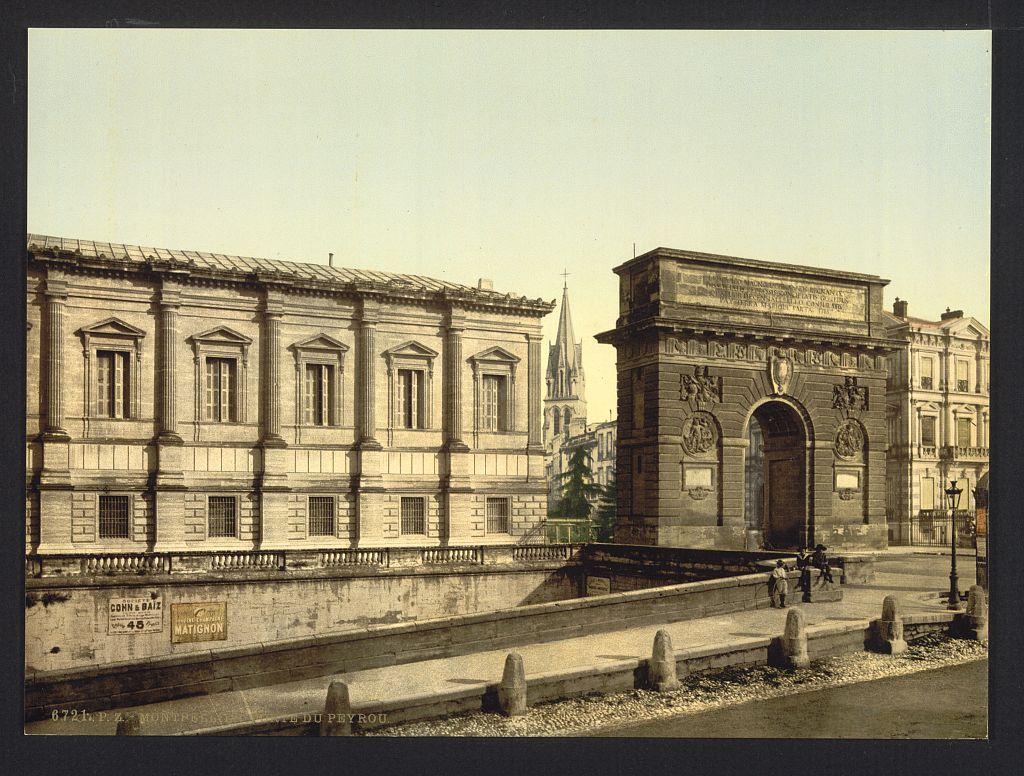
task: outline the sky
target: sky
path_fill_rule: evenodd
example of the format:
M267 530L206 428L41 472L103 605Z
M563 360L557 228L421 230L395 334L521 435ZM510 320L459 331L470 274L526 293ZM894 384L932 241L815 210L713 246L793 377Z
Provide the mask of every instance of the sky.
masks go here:
M934 320L949 306L989 324L989 251L991 35L988 31L436 31L34 29L29 32L28 221L30 233L323 263L333 251L336 265L421 274L473 285L483 276L498 290L556 301L567 281L576 336L583 341L589 421L607 420L615 407L614 349L592 337L614 327L618 303L616 265L658 246L869 273L891 279L883 304L908 298L910 315ZM558 309L545 319L545 336L554 339Z

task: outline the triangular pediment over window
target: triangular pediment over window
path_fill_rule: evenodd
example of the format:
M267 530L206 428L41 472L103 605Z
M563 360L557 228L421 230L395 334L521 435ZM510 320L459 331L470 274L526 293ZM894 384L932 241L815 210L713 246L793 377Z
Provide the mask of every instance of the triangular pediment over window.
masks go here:
M516 364L521 359L498 345L487 349L470 357L470 361L493 363Z
M117 337L133 339L141 339L147 335L144 331L116 317L110 317L92 325L81 328L77 333L82 336L95 337Z
M976 338L981 337L986 339L990 337L990 333L988 329L976 319L972 317L959 319L946 328L953 335L966 338Z
M214 344L228 344L240 346L247 346L253 343L251 339L225 326L220 326L191 336L189 339L195 343Z
M349 348L347 345L325 334L322 333L308 339L295 343L290 347L295 350L306 350L337 351L346 352Z
M384 352L384 356L428 359L432 359L438 356L438 352L414 340L413 339Z

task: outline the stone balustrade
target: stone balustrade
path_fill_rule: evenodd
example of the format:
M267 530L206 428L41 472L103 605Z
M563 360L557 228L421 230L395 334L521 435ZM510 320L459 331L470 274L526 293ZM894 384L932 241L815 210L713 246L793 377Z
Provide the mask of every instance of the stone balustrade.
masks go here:
M227 551L94 553L90 554L32 554L25 557L26 578L73 576L93 576L192 574L243 572L291 573L365 567L409 569L432 565L483 565L500 566L524 563L550 563L563 564L579 559L582 544L551 544L547 545L490 545L482 546L361 548Z
M947 460L984 460L989 458L989 447L971 447L951 446L947 445L940 448L939 455L940 459Z

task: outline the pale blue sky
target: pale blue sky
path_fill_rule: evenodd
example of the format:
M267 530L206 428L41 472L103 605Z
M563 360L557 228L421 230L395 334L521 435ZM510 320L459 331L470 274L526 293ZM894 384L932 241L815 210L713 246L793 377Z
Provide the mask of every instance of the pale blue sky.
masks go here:
M466 283L489 276L496 288L548 299L560 297L563 267L567 268L575 330L583 340L590 420L605 420L614 406L614 351L591 337L615 324L618 288L611 267L657 245L873 273L892 279L885 299L909 298L911 315L934 318L949 305L989 323L990 32L972 32L230 31L97 29L29 31L29 230L70 237L322 262L332 250L339 264L432 275ZM547 335L553 338L558 312L546 318Z

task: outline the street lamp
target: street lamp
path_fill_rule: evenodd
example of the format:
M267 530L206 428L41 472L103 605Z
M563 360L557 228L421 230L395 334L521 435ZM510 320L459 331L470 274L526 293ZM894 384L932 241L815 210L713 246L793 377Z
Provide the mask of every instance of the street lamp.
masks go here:
M956 562L956 541L957 537L956 526L956 511L958 507L962 490L957 485L956 480L951 479L949 488L945 489L951 515L951 564L949 597L947 609L952 610L959 610L960 606Z

